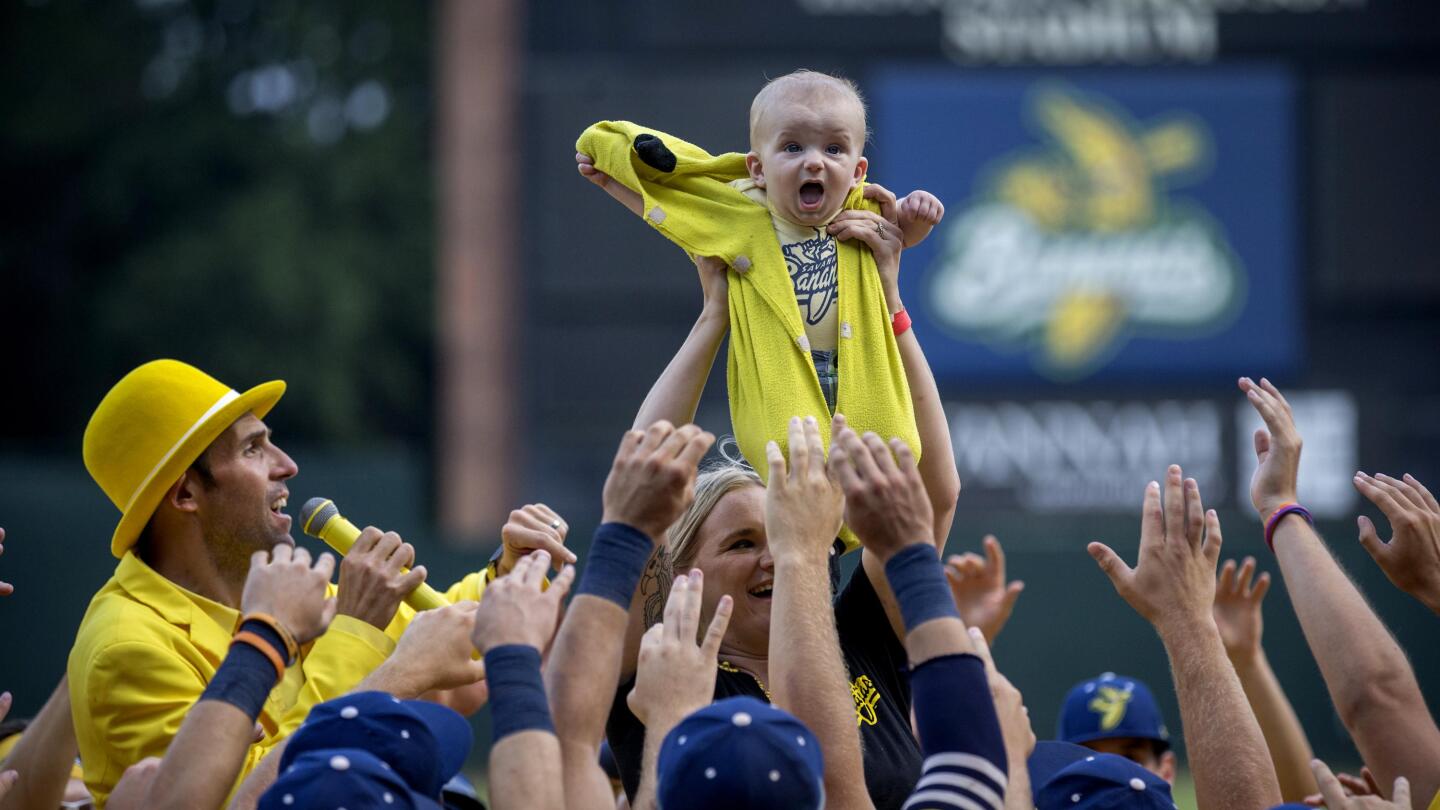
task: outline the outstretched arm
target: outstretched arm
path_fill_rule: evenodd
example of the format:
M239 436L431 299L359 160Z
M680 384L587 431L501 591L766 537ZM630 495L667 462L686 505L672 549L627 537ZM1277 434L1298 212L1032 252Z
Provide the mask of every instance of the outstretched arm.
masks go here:
M722 259L710 257L696 257L696 263L704 299L702 310L685 341L649 391L636 416L633 429L642 430L662 419L676 425L693 422L699 402L719 349L729 328L727 267Z
M1422 482L1408 474L1398 479L1379 473L1375 476L1360 476L1355 483L1357 489L1381 509L1392 526L1392 539L1387 543L1380 539L1372 522L1364 516L1359 518L1360 541L1394 585L1414 597L1434 612L1440 615L1440 504Z
M873 808L864 780L860 738L830 597L828 558L841 522L844 500L840 487L827 472L823 446L814 416L789 421L789 463L774 441L766 446L770 474L766 494L765 521L768 546L775 563L768 660L774 703L794 715L815 733L825 754L824 787L828 806L839 808Z
M60 806L78 749L72 717L68 679L63 677L55 690L26 730L0 769L0 810L18 810L35 807L46 808ZM3 720L10 703L9 692L0 697L0 720ZM12 786L8 794L3 790L7 784Z
M574 808L613 808L609 784L597 761L606 720L620 679L627 615L637 584L657 541L692 500L697 465L715 437L691 424L677 429L661 420L644 431L629 430L622 441L603 491L603 523L597 530L583 574L552 649L545 678L562 755L566 806Z
M1153 480L1145 489L1138 564L1131 570L1111 548L1099 542L1087 547L1120 595L1155 627L1169 655L1199 807L1262 810L1280 803L1279 785L1260 727L1249 707L1235 671L1229 662L1211 609L1215 598L1217 564L1222 542L1219 520L1214 510L1204 511L1195 479L1182 480L1182 468L1173 464L1167 471L1162 511L1161 487Z
M1271 584L1269 573L1262 574L1252 582L1256 567L1255 559L1248 556L1238 568L1234 559L1222 565L1217 585L1213 613L1227 653L1261 729L1275 765L1282 795L1286 802L1299 802L1318 791L1310 766L1313 752L1295 711L1270 666L1261 643L1263 628L1261 603Z
M1282 516L1272 530L1273 547L1286 583L1301 583L1288 592L1309 646L1318 663L1337 712L1364 759L1381 785L1391 784L1397 776L1408 776L1418 797L1431 797L1440 787L1440 732L1427 708L1413 671L1401 648L1332 555L1310 523L1294 512ZM1265 524L1285 505L1295 503L1301 442L1289 404L1272 383L1242 378L1239 386L1267 424L1254 435L1259 464L1251 485L1251 500ZM1377 480L1357 472L1356 485L1363 492Z

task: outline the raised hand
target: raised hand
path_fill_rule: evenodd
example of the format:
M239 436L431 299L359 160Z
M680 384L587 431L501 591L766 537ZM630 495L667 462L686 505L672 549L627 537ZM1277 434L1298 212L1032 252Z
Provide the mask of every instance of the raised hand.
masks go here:
M388 626L402 600L426 579L426 568L418 565L406 573L402 569L413 564L415 557L413 546L405 542L394 532L382 532L374 527L366 527L341 562L337 597L339 614L352 616L383 630Z
M520 560L509 575L489 585L475 614L471 638L474 647L483 654L494 647L516 644L530 646L542 652L547 648L557 628L562 603L575 577L575 567L566 565L548 587L544 589L545 573L550 564L549 552L538 550Z
M484 676L483 662L472 658L474 647L471 638L479 603L466 600L436 609L418 612L411 621L390 656L376 673L385 668L383 681L388 687L383 689L404 698L412 698L430 690L459 688L472 684Z
M675 579L665 608L663 620L649 628L642 639L635 684L627 698L628 707L649 729L668 728L690 713L710 703L714 695L718 650L733 608L733 599L728 595L721 596L704 638L697 641L703 594L703 573L697 569Z
M13 593L14 589L12 584L0 581L0 596L5 596ZM0 526L0 554L3 554L4 550L3 542L5 535L5 530Z
M1263 377L1258 385L1247 377L1239 380L1238 384L1250 403L1264 420L1266 428L1256 430L1253 439L1259 465L1252 477L1250 492L1252 503L1263 520L1267 520L1280 506L1297 501L1298 471L1302 442L1289 404L1275 386Z
M794 417L790 420L788 442L790 457L789 466L777 443L772 441L767 444L767 462L771 471L766 494L765 521L770 553L776 557L791 554L803 559L825 561L840 528L844 506L844 496L838 484L827 472L823 444L816 419L812 416Z
M1334 774L1347 797L1384 796L1369 767L1362 767L1360 776L1342 772ZM1323 807L1327 804L1323 793L1316 792L1304 798L1304 803L1312 807Z
M252 555L251 566L245 582L241 600L241 614L262 613L272 616L287 629L298 645L304 645L323 634L337 612L337 600L327 596L327 587L334 569L335 559L329 552L322 553L311 565L311 555L305 548L279 544L270 551L257 551Z
M613 180L610 176L595 168L593 157L577 151L575 157L579 173L589 181L607 192L615 199L620 202L637 215L643 215L643 200L640 194Z
M633 430L627 432L622 440L603 490L603 521L624 523L648 535L653 542L660 539L693 499L695 479L698 463L714 442L714 435L692 424L676 428L662 419L643 431Z
M1022 581L1007 582L1005 554L998 540L991 534L984 538L985 558L972 552L951 556L946 562L946 575L957 607L965 624L981 631L987 642L992 643L1009 618L1024 586Z
M578 557L563 544L568 533L568 523L549 507L544 504L528 504L510 513L508 520L501 530L502 553L496 567L502 576L511 572L520 559L537 550L545 550L557 568L566 563L575 563Z
M921 224L932 227L940 223L943 218L945 211L943 204L935 195L923 190L915 190L899 200L899 221L903 228L909 222Z
M1347 795L1345 788L1325 763L1317 759L1311 762L1311 769L1320 789L1324 804L1329 810L1412 810L1410 785L1407 778L1403 776L1397 777L1394 783L1391 799L1387 800L1379 795Z
M1163 509L1160 485L1153 481L1146 487L1142 512L1141 539L1137 565L1132 569L1110 547L1094 541L1086 547L1122 597L1164 636L1168 630L1194 626L1195 622L1213 622L1212 611L1216 589L1216 569L1222 541L1219 519L1214 510L1204 511L1195 479L1182 479L1182 470L1177 464L1168 468L1164 490Z
M1426 487L1408 473L1399 479L1382 474L1372 476L1358 472L1353 480L1356 488L1383 511L1392 528L1392 537L1388 543L1381 540L1371 519L1363 516L1358 518L1360 543L1370 554L1395 586L1415 597L1436 613L1440 615L1440 505Z
M1232 661L1252 658L1260 652L1263 629L1262 601L1271 584L1271 578L1268 572L1255 577L1256 559L1247 556L1238 568L1235 560L1227 560L1221 568L1218 579L1213 609L1213 614L1227 653Z
M892 439L888 446L873 432L858 437L839 413L832 422L832 444L829 465L832 476L840 483L845 495L845 517L848 524L865 545L883 562L906 546L918 543L933 544L933 507L927 495L910 448L899 438Z

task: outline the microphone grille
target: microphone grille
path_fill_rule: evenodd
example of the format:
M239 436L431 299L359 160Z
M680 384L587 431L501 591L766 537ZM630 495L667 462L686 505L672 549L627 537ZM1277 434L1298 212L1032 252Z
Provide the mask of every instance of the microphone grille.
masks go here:
M310 498L303 506L300 515L302 531L306 534L313 537L320 537L320 530L338 513L338 509L332 500L321 497Z

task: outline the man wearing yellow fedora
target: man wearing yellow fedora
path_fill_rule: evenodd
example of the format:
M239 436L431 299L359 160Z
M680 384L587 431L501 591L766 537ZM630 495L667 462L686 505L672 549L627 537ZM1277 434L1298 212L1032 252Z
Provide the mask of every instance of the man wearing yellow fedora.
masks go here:
M156 360L131 371L112 388L94 412L84 435L84 461L91 475L122 513L109 547L119 562L112 578L98 591L84 616L67 664L75 725L87 785L101 807L127 767L149 756L161 756L224 659L242 618L238 610L251 555L292 540L286 481L298 472L295 463L271 441L263 419L285 391L285 383L276 380L239 393L192 366L173 360ZM381 561L369 568L342 568L337 615L326 632L306 648L295 648L291 664L268 697L257 721L264 736L248 751L241 779L302 722L312 706L347 692L388 656L414 612L398 600L425 576L420 568L405 575L401 567L413 564L413 550L392 534L379 541L361 539L347 564L355 563L361 547ZM445 594L451 601L478 599L489 574L484 571L467 576Z

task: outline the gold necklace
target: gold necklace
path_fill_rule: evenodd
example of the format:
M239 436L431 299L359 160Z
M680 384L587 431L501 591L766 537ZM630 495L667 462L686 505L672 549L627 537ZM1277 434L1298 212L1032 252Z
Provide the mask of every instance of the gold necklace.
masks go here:
M718 660L718 666L721 670L732 673L739 673L747 675L752 678L762 691L766 697L767 701L773 703L773 699L769 690L764 682L757 676L747 671L739 669L725 659Z

